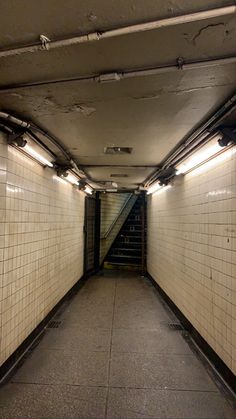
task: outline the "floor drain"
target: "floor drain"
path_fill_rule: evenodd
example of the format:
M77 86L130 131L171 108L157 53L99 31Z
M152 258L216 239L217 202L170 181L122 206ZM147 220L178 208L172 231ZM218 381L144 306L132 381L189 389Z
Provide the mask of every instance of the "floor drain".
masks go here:
M47 328L59 328L59 327L61 323L61 321L51 320L53 321L50 321L46 327Z

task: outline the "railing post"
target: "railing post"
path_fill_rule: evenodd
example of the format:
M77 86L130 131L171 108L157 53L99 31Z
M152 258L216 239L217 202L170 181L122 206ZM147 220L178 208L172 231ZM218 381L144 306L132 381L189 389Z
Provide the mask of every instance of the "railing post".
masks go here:
M146 254L145 256L146 250L146 236L145 232L146 224L145 220L146 216L146 200L145 193L142 193L141 213L141 217L142 233L142 239L141 237L142 243L142 247L141 266L141 275L144 276L146 272Z
M94 267L96 271L99 270L100 264L100 231L101 219L100 221L101 215L101 208L100 193L98 192L96 192L95 205L95 232L94 247L95 245L94 254Z

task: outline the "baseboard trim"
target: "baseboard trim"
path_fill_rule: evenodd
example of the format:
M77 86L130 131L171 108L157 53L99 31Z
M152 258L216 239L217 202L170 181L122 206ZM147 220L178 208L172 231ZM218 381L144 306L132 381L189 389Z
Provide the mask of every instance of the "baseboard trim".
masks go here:
M13 375L15 371L24 361L28 353L35 345L43 335L45 332L45 328L49 321L54 317L65 302L70 300L79 290L85 283L90 275L84 275L79 279L46 316L20 345L0 367L0 386L6 382Z
M185 329L189 334L195 343L200 349L208 361L214 368L218 374L223 380L229 388L235 398L236 388L236 381L235 376L233 373L212 348L200 334L191 323L180 310L166 293L158 284L151 275L147 272L147 277L151 282L154 286L163 299L171 309L177 317Z

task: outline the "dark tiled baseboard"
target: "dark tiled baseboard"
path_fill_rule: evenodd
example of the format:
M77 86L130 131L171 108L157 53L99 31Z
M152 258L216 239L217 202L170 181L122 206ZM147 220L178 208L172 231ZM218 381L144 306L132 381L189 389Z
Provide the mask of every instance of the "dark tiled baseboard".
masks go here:
M216 371L223 379L229 387L232 392L232 395L235 395L236 391L236 379L234 374L205 340L194 327L165 292L157 283L148 272L146 275L163 299L171 309L178 318L186 331L187 331L193 340L203 353L207 359L209 363L213 365Z

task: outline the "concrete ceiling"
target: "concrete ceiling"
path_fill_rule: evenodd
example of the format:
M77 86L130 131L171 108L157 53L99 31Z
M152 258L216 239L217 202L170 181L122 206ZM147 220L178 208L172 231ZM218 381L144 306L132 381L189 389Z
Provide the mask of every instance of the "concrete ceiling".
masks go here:
M232 64L186 71L177 70L171 73L129 79L107 84L100 84L90 81L78 81L47 83L53 80L71 78L102 73L163 65L173 65L178 57L193 61L236 55L236 16L229 16L136 34L128 35L87 44L0 59L0 109L8 111L39 124L57 137L92 178L99 181L116 181L121 187L134 188L144 180L175 146L226 101L236 91L236 65ZM0 28L0 50L37 42L41 33L53 40L97 30L103 30L211 8L230 5L230 1L151 0L79 1L44 0L40 2L24 0L13 0L0 5L3 18ZM105 155L104 150L106 146L133 147L133 154L118 156ZM110 174L127 174L128 177L112 179ZM25 83L40 83L32 87L16 87ZM125 165L142 167L124 168ZM115 168L108 165L119 166Z

